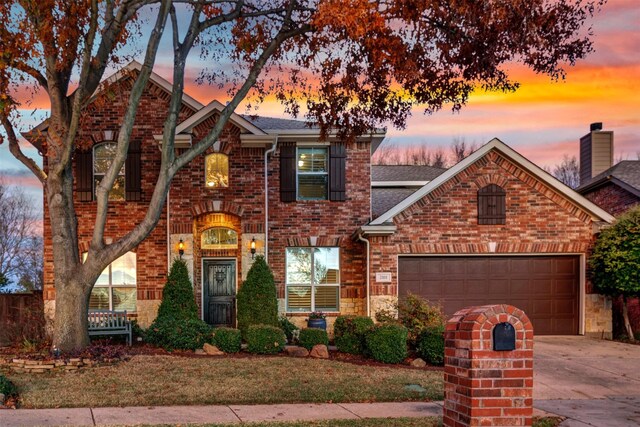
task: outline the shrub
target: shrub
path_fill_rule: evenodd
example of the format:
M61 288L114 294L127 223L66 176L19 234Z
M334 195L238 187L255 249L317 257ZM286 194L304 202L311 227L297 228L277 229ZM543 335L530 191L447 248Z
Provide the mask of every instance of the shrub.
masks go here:
M294 335L294 331L296 331L300 329L288 319L285 315L279 318L280 329L281 328L282 329L289 343L293 343Z
M163 293L162 301L158 311L158 315L145 334L146 341L169 350L179 349L184 350L188 349L192 350L199 348L212 339L211 334L211 327L199 318L192 286L188 274L187 266L184 261L176 259L171 268Z
M325 330L316 328L305 328L300 331L299 337L299 341L300 345L310 351L314 346L319 344L328 345L328 341L329 342L327 333Z
M247 345L247 350L252 353L259 354L276 354L284 349L286 341L284 333L280 328L269 325L252 325L248 327L246 335Z
M334 324L334 331L335 343L339 351L352 354L362 354L365 349L365 337L368 331L374 327L373 319L365 316L338 316Z
M222 327L213 329L213 341L216 347L222 351L226 353L238 353L241 349L241 332L237 329L231 328Z
M15 385L7 378L1 374L0 375L0 394L4 394L6 398L7 397L13 397L17 396L17 389ZM0 401L0 406L3 402Z
M242 330L242 335L246 340L248 328L252 325L260 324L265 325L279 326L277 306L277 294L273 275L263 256L257 256L250 270L237 295L237 317L238 329Z
M207 342L212 342L212 328L204 322L198 319L184 320L163 319L154 321L146 333L147 341L168 350L194 350L201 347Z
M444 352L445 348L444 337L444 326L436 326L425 329L419 337L417 348L418 355L426 361L433 365L442 365L444 362Z
M398 302L398 311L400 323L406 327L408 331L408 343L411 348L416 348L418 339L424 330L434 327L439 327L444 326L445 322L444 314L442 308L417 295L410 294Z
M366 343L367 351L375 360L386 363L401 363L407 356L407 329L403 326L395 324L381 324L376 326L367 333L366 338Z

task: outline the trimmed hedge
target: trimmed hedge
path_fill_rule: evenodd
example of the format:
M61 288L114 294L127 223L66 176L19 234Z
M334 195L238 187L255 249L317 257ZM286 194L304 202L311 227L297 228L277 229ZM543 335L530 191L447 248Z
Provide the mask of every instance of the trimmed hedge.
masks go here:
M445 348L444 335L444 326L437 326L426 329L420 336L418 341L417 352L421 358L433 365L444 365L444 352Z
M13 397L17 396L17 387L7 378L4 375L0 374L0 394L4 394L6 398ZM0 405L5 402L0 401Z
M368 353L376 360L385 363L401 363L407 356L407 341L408 331L406 327L395 324L382 324L376 326L367 333L366 338L366 345Z
M166 319L183 320L199 319L199 314L195 299L192 284L190 280L187 265L182 259L175 259L172 265L165 285L163 289L162 301L158 309L157 319L161 320Z
M288 319L290 318L283 316L279 318L279 324L281 329L282 329L286 336L288 343L292 344L294 337L294 332L300 329Z
M241 349L241 334L240 330L232 328L222 327L213 329L213 342L216 347L222 351L226 353L238 353Z
M252 325L248 327L246 335L247 345L247 349L250 353L259 354L275 354L284 350L286 342L285 334L280 328L269 325Z
M147 341L168 350L194 350L202 347L206 342L212 342L212 328L200 319L181 320L167 319L155 320L145 334Z
M367 333L374 327L374 323L371 318L364 316L338 316L334 324L334 336L335 343L339 351L352 354L360 354L364 353L366 347L365 338Z
M308 350L310 350L316 345L320 344L324 345L328 345L329 341L327 332L325 330L316 328L305 328L300 331L299 340L300 345Z
M237 295L237 324L242 333L243 338L247 338L247 331L250 326L259 324L266 325L279 326L277 302L277 295L275 283L273 275L263 256L256 256L256 257Z

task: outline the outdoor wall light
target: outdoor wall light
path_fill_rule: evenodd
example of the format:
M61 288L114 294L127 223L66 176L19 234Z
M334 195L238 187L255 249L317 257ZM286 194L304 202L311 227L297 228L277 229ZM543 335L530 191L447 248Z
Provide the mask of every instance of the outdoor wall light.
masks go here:
M250 244L250 251L252 255L252 259L256 258L255 257L256 249L256 243L255 238L252 238L252 240Z
M184 243L182 239L180 239L178 245L178 250L180 257L181 260L184 253Z

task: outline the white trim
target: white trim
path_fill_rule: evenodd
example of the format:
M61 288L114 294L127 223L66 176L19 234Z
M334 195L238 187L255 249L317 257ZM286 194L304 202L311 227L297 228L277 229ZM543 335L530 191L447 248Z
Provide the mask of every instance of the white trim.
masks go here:
M421 254L396 254L396 277L397 295L399 295L399 288L400 284L399 275L399 257L478 257L482 256L486 257L525 256L579 256L579 288L578 301L579 305L578 310L578 335L585 335L586 323L586 257L584 253L577 253L573 252L569 253L530 253L525 253L439 253L435 254L431 253Z
M200 303L201 307L200 312L200 319L206 323L204 319L204 261L234 261L236 274L235 281L236 292L235 294L237 298L239 280L238 279L238 263L237 258L231 257L202 257L201 260L200 290ZM237 326L237 304L234 304L236 324ZM233 324L232 327L236 327Z
M545 171L528 160L498 139L496 137L481 147L469 156L452 167L387 211L374 220L369 224L378 225L390 221L396 216L458 174L494 149L509 157L514 162L557 191L575 204L588 212L597 219L610 223L614 222L614 217L550 175Z
M396 232L397 228L396 224L390 223L385 224L377 225L369 225L361 226L357 232L358 235L371 236L385 236L392 235Z
M431 182L427 180L428 181L372 181L371 184L372 187L421 187Z
M213 100L206 106L177 126L175 131L176 135L189 131L200 123L205 120L215 111L221 112L226 107L217 100ZM247 131L255 135L266 135L266 133L241 116L233 112L230 117L230 120L235 124Z

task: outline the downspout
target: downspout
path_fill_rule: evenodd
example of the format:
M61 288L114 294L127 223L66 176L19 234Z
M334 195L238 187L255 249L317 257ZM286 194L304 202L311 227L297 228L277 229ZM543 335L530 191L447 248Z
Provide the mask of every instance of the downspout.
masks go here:
M366 244L366 307L367 317L371 317L370 302L370 244L369 240L363 237L361 233L358 234L358 239Z
M166 229L167 237L167 275L169 271L171 266L171 252L170 229L170 188L167 193L167 225Z
M264 181L265 203L265 241L264 245L265 249L265 260L268 265L268 258L269 250L268 252L269 232L269 200L268 173L268 156L276 151L278 140L277 134L271 148L265 151L264 160Z

